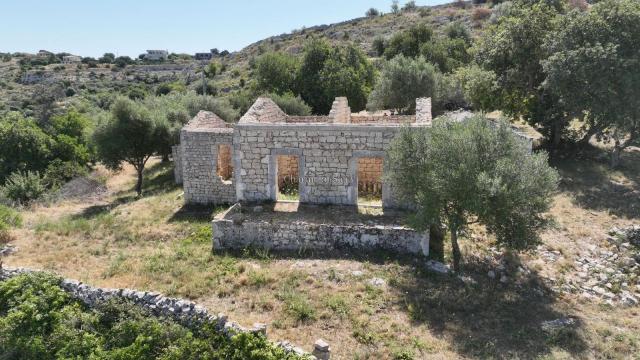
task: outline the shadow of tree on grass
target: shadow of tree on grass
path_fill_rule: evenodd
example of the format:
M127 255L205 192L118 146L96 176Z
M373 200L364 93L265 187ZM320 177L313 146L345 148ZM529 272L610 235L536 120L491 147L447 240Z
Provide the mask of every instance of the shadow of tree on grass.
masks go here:
M448 340L456 352L465 357L484 358L535 358L549 354L553 348L560 348L579 358L587 349L586 343L580 335L581 322L576 318L573 325L550 331L542 330L541 322L572 316L559 311L554 305L556 301L555 297L536 273L532 272L516 284L511 281L505 284L486 275L489 267L479 261L468 261L465 265L465 274L473 277L473 281L463 281L457 277L433 274L422 268L417 268L417 274L399 274L390 284L395 290L404 295L404 304L399 304L408 314L414 323L427 325L431 331Z
M580 207L599 211L606 210L619 217L640 218L640 149L628 149L623 155L623 161L620 167L615 169L610 168L603 152L597 149L591 149L585 157L580 157L569 154L563 158L553 159L552 164L560 173L562 177L560 186L561 190L570 193ZM602 160L593 160L597 158Z

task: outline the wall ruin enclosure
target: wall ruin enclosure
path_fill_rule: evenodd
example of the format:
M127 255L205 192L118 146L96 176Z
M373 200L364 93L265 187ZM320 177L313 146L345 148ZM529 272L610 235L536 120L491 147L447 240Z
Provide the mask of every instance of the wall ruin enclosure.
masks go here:
M417 99L419 113L414 116L363 114L352 114L346 98L340 96L334 102L330 113L326 116L288 116L269 98L258 98L236 125L227 124L214 114L202 111L182 129L180 148L173 151L176 164L182 168L176 171L176 179L181 175L187 203L208 204L273 201L277 200L278 189L286 186L297 186L300 203L321 204L358 205L358 183L369 184L371 190L382 194L382 207L390 208L401 207L393 192L392 185L383 180L384 167L386 152L391 142L402 126L429 126L431 122L430 99Z

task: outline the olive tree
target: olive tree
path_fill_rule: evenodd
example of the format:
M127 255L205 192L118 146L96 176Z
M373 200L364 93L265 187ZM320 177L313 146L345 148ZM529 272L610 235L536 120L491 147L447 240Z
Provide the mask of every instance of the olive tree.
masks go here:
M94 134L94 138L99 158L107 168L114 170L120 169L123 163L128 163L134 167L137 173L136 191L139 197L142 192L143 174L146 162L158 151L158 120L142 105L125 98L118 98L112 107L111 113L97 128Z
M421 57L414 59L408 58L401 54L384 64L381 74L369 97L367 107L369 110L392 109L402 113L411 113L415 111L415 99L421 97L433 97L435 92L438 73L434 66Z
M512 249L521 249L537 243L538 231L549 222L544 213L549 209L552 193L557 189L558 173L547 165L547 155L543 153L530 154L528 149L505 122L493 125L483 116L477 115L462 122L441 118L435 120L432 128L405 128L393 142L389 154L390 171L388 178L404 201L415 205L415 211L409 220L417 230L427 230L434 226L446 226L451 240L454 270L460 271L461 255L458 238L469 224L476 222L484 225L490 233L494 234L498 243Z

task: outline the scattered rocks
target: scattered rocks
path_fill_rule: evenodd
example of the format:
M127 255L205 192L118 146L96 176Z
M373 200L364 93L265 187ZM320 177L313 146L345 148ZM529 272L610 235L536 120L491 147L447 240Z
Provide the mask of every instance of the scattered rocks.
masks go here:
M496 276L496 275L495 271L491 270L489 271L488 271L487 275L490 279L494 279Z
M559 318L554 320L545 321L541 323L541 327L543 331L548 332L554 332L559 330L565 328L575 325L575 319L568 317L563 318Z
M385 280L384 280L380 278L371 278L368 283L373 286L380 287L385 286L386 284Z
M13 245L7 244L9 245L4 245L4 246L0 248L0 257L3 256L7 256L12 254L16 252L18 248Z
M351 272L351 275L355 277L362 277L364 274L364 272L360 270L355 270Z
M584 298L590 300L598 300L615 305L619 304L625 306L637 306L640 301L640 247L631 242L640 240L640 224L624 228L612 228L606 238L608 246L599 247L592 244L586 245L580 255L573 263L576 272L568 272L560 282L550 278L552 290L567 293L578 293ZM556 258L553 252L538 249L542 257L546 259Z
M447 274L451 272L451 270L449 266L444 264L441 262L433 260L427 260L426 265L427 269L434 272L442 274Z
M263 206L258 206L260 205L253 207L253 212L256 213L262 213L264 209Z
M314 344L314 349L312 354L319 360L329 360L330 358L330 348L329 344L322 339L318 339Z

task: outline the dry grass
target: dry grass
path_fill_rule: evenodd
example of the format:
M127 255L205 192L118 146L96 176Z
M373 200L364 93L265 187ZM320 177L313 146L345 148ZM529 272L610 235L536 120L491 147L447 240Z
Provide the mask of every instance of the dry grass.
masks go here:
M629 358L640 352L640 316L638 308L613 308L583 300L573 295L554 295L545 285L547 277L559 278L573 270L573 261L588 243L603 247L606 230L613 225L625 225L639 220L640 152L625 154L625 168L610 172L605 162L559 158L553 162L563 174L562 190L556 197L552 212L556 219L555 227L543 234L543 246L561 252L563 259L555 263L546 263L534 253L508 256L511 267L522 263L535 270L529 275L515 276L505 285L486 276L494 255L487 250L492 241L481 228L474 229L470 238L463 241L466 257L465 272L475 282L464 282L455 277L444 277L425 272L420 260L381 253L365 254L278 254L252 249L236 253L211 253L209 220L222 208L183 208L180 188L172 185L171 167L154 161L148 173L144 196L138 200L133 193L133 173L130 168L108 178L109 195L83 202L68 201L23 211L24 227L14 232L18 251L5 260L8 265L47 269L100 286L139 288L194 299L215 312L223 312L245 326L259 321L269 323L269 337L275 340L287 339L308 349L315 339L323 338L331 344L336 359L477 358ZM550 334L540 330L541 321L555 319L569 315L578 319L575 327ZM374 277L385 279L386 285L377 288L368 283Z

